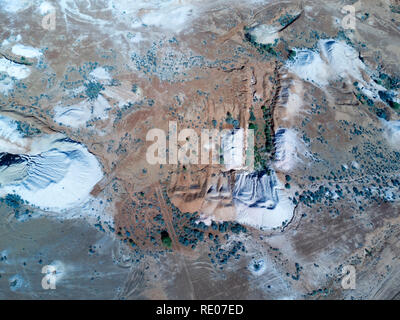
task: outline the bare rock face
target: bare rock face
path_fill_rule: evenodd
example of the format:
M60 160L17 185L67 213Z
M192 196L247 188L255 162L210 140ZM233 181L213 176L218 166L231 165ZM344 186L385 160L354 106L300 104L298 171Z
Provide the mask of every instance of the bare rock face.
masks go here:
M7 248L0 248L1 257L16 254L6 269L17 265L20 258L31 259L39 271L36 260L46 260L67 275L90 265L89 259L99 259L87 275L100 268L104 286L95 292L112 292L106 298L219 299L265 299L396 298L399 278L399 169L400 9L397 1L353 1L354 15L343 9L342 1L102 1L2 1L0 7L0 95L0 212L0 227L19 235L16 241L0 237ZM30 284L38 280L22 270L8 278L0 276L0 297L35 297L36 291ZM63 241L85 242L85 254L69 251L70 264L56 254L66 247L54 237L69 234ZM356 268L358 285L350 291L340 284L347 265ZM80 288L72 277L60 277L60 287ZM42 226L61 222L71 227L65 232L51 226L42 233ZM57 290L48 297L69 297L67 291ZM115 282L105 280L108 274L122 274ZM128 271L119 273L114 268Z

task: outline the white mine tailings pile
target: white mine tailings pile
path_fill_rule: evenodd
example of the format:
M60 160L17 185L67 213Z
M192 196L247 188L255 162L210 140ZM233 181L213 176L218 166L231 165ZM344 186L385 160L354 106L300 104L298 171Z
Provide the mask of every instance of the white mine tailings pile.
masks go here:
M294 204L289 199L285 191L280 185L273 171L269 175L265 172L260 172L256 173L240 173L236 174L236 179L233 194L234 203L238 214L237 222L265 229L271 229L277 227L281 227L285 224L290 221L293 215Z
M371 79L367 83L362 74L363 72L371 77L373 73L363 62L360 58L358 52L353 48L345 43L332 39L326 39L318 41L318 49L313 50L309 49L295 49L296 55L294 59L288 61L286 65L290 71L297 75L298 77L319 87L324 87L335 81L347 81L348 84L357 83L357 88L370 99L377 100L382 100L380 97L384 92L388 95L394 95L394 92L389 91Z
M31 205L47 210L59 211L73 207L88 199L90 191L103 175L99 161L84 146L60 134L49 134L31 137L25 137L18 130L16 122L0 115L0 197L9 194L16 194Z

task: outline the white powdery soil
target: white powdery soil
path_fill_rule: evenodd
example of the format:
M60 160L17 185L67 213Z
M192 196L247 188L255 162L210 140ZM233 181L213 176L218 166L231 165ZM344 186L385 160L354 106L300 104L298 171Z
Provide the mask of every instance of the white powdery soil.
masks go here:
M31 73L30 69L27 66L15 63L4 58L0 58L0 93L7 95L14 87L15 82L27 78Z
M254 28L250 33L255 39L256 42L262 44L274 44L277 39L279 38L278 33L279 29L273 26L267 25L261 25L254 27Z
M29 58L36 58L41 56L42 54L42 52L38 49L20 44L17 44L12 47L12 53L17 54L15 55L23 56Z
M238 129L237 130L233 130L222 135L221 142L222 143L223 157L226 170L239 169L244 167L244 129Z
M178 0L166 0L162 1L158 0L141 0L135 1L124 0L120 1L112 1L112 5L115 16L120 17L122 12L126 13L126 15L132 17L132 28L142 27L143 25L160 28L178 33L184 30L192 19L199 6L194 4L192 1Z
M0 123L0 145L2 149L3 155L8 153L12 157L17 157L18 161L11 163L6 163L0 167L0 197L9 194L16 194L33 205L45 210L60 211L74 207L86 201L95 184L103 177L101 166L97 159L82 145L67 138L63 135L59 134L46 135L30 138L24 137L16 131L15 124L9 119L2 117Z
M22 153L26 151L30 142L26 139L22 139L21 134L17 130L17 123L13 121L9 118L0 115L0 152L6 152L15 154Z
M0 0L0 10L5 11L9 13L16 13L20 11L24 10L28 8L32 5L32 1L30 0Z
M46 1L44 2L42 2L39 7L39 11L41 15L44 15L55 10L54 6L50 3Z
M281 128L276 131L275 137L276 159L275 163L275 167L280 170L285 172L289 171L295 167L298 163L302 162L301 156L308 156L309 152L308 152L304 142L299 138L296 132L292 129L285 129Z
M304 80L315 84L321 86L327 85L329 80L331 76L329 66L322 60L320 55L316 52L309 50L303 50L299 49L301 50L296 50L296 57L293 63L288 63L289 70L297 75Z
M367 83L362 76L362 72L368 74L372 73L360 59L357 51L353 48L345 43L332 39L323 39L318 42L318 49L314 50L308 49L295 49L296 55L294 59L287 62L286 65L288 69L302 79L321 87L327 86L331 81L346 81L350 84L357 80L360 84L361 91L369 97L375 99L379 99L378 95L378 91L386 91L386 89L373 81Z
M110 75L107 70L106 70L102 67L97 67L90 73L90 77L91 75L93 79L98 80L104 80L109 81L112 79Z
M236 205L236 209L238 213L237 222L247 225L258 227L264 230L267 230L279 227L281 227L292 219L294 207L293 203L289 199L285 192L281 189L277 189L277 193L279 201L274 208L270 209L254 207L248 207L242 204Z
M73 128L77 128L85 125L87 121L95 119L103 120L108 118L108 110L111 108L107 100L100 94L97 99L93 101L85 100L75 105L69 106L65 106L59 105L54 108L54 121Z
M398 150L400 147L400 120L394 121L386 121L385 119L381 119L381 121L385 130L384 135L389 143Z
M292 219L294 207L294 205L277 179L273 171L270 175L258 173L248 173L246 172L237 174L233 194L233 198L237 214L236 221L240 223L263 229L271 229L281 227Z
M8 76L16 79L19 80L26 78L30 75L30 70L27 66L15 63L4 58L0 58L0 72L8 73L7 74Z

